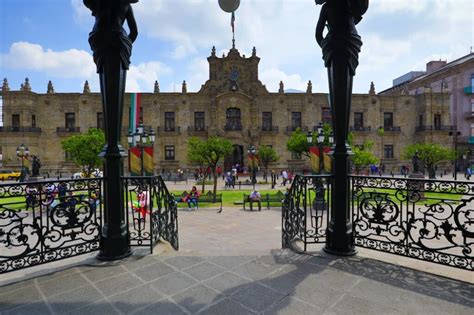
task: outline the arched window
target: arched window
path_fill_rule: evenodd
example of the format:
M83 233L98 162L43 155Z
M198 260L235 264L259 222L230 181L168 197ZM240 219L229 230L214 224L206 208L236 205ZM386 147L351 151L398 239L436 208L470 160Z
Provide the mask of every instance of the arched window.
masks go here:
M242 130L241 117L241 113L239 108L228 108L226 112L226 123L225 130Z

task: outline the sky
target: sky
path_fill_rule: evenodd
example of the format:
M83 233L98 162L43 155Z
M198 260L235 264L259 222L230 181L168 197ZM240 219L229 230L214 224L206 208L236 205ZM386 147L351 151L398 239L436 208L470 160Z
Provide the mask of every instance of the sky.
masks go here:
M425 64L432 60L454 60L469 53L474 45L474 0L370 0L369 9L357 27L363 43L353 89L354 93L367 93L373 80L377 92L391 87L393 79L413 70L425 70ZM46 93L48 80L52 81L56 92L82 92L84 81L88 79L92 92L99 92L98 78L87 39L94 22L93 17L80 0L0 0L0 79L7 78L11 90L18 90L27 76L34 92ZM139 35L133 47L130 68L127 75L126 92L152 92L155 80L159 81L161 92L181 91L181 81L186 80L189 92L196 92L208 78L208 58L214 45L219 56L230 51L232 35L229 14L221 10L217 0L140 0L133 8L138 25ZM323 65L321 50L315 41L314 33L321 6L316 6L313 0L242 0L235 14L236 49L250 57L254 45L260 58L259 78L270 92L276 92L280 81L284 82L285 88L305 91L308 80L313 82L313 92L327 92L327 72Z

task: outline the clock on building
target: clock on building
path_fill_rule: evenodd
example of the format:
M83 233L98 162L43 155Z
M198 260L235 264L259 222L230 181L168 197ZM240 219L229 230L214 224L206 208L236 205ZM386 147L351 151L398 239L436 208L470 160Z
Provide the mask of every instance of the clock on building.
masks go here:
M238 79L239 75L239 74L238 70L234 69L233 69L230 74L230 78L232 81L236 81Z

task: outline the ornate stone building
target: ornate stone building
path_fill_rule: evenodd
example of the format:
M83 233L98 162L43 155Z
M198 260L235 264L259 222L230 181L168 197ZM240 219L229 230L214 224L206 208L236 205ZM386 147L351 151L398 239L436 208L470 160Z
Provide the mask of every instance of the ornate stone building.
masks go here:
M247 164L246 153L248 145L271 145L280 156L280 160L271 166L276 169L300 169L310 164L306 159L290 154L285 147L291 132L297 128L312 132L320 122L331 122L330 108L327 94L312 92L312 85L310 80L306 92L296 93L284 93L284 83L280 81L280 90L276 93L270 93L259 79L258 65L260 60L254 48L250 57L241 54L233 47L225 56L217 57L214 47L209 58L209 78L197 93L189 93L184 82L181 93L160 93L159 84L155 82L154 93L141 93L142 111L140 115L144 125L156 129L156 140L154 146L154 162L156 171L193 168L186 160L187 139L191 136L203 137L216 136L225 137L233 142L235 148L233 154L225 159L224 168L228 169L233 163ZM5 78L2 89L4 126L0 128L0 145L4 167L19 167L20 163L16 158L15 149L21 142L30 147L31 154L37 155L42 159L43 170L56 177L56 173L77 171L77 167L67 160L66 154L61 148L60 142L66 137L93 128L103 126L103 120L100 93L91 93L86 81L83 93L54 93L53 84L49 81L46 94L33 92L27 79L19 91L11 90ZM355 94L353 98L350 129L354 131L356 144L361 144L366 139L374 141L373 152L380 157L388 170L398 171L401 163L408 164L411 162L401 160L401 153L405 145L416 142L437 142L451 147L452 141L448 135L451 119L447 94L427 90L415 95L376 95L373 83L368 94ZM130 98L128 93L125 97L122 136L123 147L127 148L126 137L128 129ZM420 115L429 120L435 119L442 127L427 133L418 131ZM383 135L378 131L379 127L385 127Z
M469 165L474 164L474 98L473 94L474 86L474 53L472 52L450 62L439 60L435 61L431 61L426 64L426 71L412 71L398 78L393 81L393 87L379 93L382 95L399 95L403 94L416 95L422 93L429 93L434 92L441 93L443 103L449 103L450 115L452 119L450 125L454 126L452 131L451 129L452 141L457 141L458 150L461 154L458 163L461 172ZM428 112L425 116L420 116L418 124L419 128L418 132L422 132L431 136L441 127L444 128L435 114Z

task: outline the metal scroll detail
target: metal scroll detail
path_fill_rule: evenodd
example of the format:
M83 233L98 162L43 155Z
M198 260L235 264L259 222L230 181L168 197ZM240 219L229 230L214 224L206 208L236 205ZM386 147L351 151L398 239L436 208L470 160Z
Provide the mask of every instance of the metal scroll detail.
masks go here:
M161 239L169 242L174 249L179 250L178 231L177 206L174 197L167 189L161 177L153 177L146 176L142 177L124 177L123 180L126 196L127 218L128 222L131 246L149 246L151 253L156 245Z
M62 259L94 251L99 248L99 231L101 224L101 209L100 205L101 179L82 179L84 180L46 181L18 184L0 184L0 274L48 262Z
M307 251L307 244L325 243L327 224L329 219L328 212L332 179L331 175L319 175L305 176L297 175L285 196L282 207L282 248L292 247L295 242L303 242L303 251Z
M353 197L352 202L356 240L356 245L437 263L470 270L474 270L474 184L464 182L405 179L357 177L353 175L352 180Z

